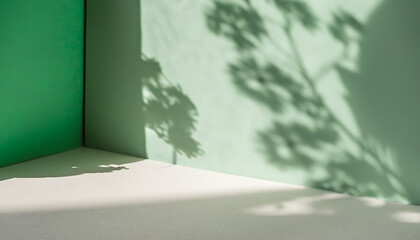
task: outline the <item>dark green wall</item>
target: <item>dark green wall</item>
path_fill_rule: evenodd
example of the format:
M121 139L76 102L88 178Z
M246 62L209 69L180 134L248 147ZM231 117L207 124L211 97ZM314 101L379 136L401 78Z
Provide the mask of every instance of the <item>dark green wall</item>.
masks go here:
M0 166L3 166L71 149L82 145L83 74L83 44L84 0L0 0Z
M142 113L142 87L140 65L141 48L140 33L140 9L139 0L87 0L87 26L86 51L87 57L86 68L86 145L90 147L139 156L146 158L143 114Z

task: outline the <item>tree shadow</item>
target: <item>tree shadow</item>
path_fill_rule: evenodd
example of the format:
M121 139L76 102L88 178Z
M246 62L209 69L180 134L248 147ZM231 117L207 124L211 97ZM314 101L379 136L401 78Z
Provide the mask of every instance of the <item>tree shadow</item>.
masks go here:
M204 153L200 144L192 135L196 129L198 110L192 101L184 92L179 84L173 84L163 73L160 64L154 59L146 57L143 53L141 62L142 76L142 88L144 100L143 111L146 121L146 127L154 131L158 137L164 141L173 148L173 154L172 163L177 165L177 154L182 154L189 158L194 158Z
M260 11L261 2L249 0L227 2L214 0L206 15L207 24L210 31L232 43L237 55L236 59L228 65L228 71L233 83L242 94L254 100L274 113L272 124L256 134L259 149L268 161L281 169L305 170L307 185L315 187L354 195L376 197L393 200L414 202L408 196L397 167L393 164L388 149L369 136L357 134L348 127L336 114L326 101L323 93L318 90L318 83L332 72L338 72L349 63L354 65L358 63L352 55L353 48L358 48L363 39L364 25L347 11L339 9L331 13L331 20L327 22L321 21L305 1L295 1L275 0L264 3L266 7L276 9L275 17ZM326 29L327 34L343 48L337 58L314 71L309 72L295 36L296 29L303 30L313 34L326 34L321 30ZM288 64L268 58L265 52L266 43L274 43L278 55L285 57ZM317 168L324 171L322 178L317 173Z

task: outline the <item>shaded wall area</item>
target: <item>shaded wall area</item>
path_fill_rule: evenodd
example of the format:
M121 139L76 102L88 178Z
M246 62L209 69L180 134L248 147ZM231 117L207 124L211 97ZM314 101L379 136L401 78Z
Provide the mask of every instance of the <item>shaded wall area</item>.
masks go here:
M347 84L350 93L349 102L363 132L373 137L391 152L395 161L389 168L398 172L395 177L405 190L407 200L412 203L420 204L420 189L418 185L420 178L419 172L420 168L420 131L418 125L420 121L420 112L416 107L420 101L419 91L420 87L420 47L418 43L420 39L420 30L415 23L420 21L420 16L417 11L420 7L420 2L414 1L384 1L371 17L366 27L367 31L361 45L360 66L360 73L350 74L345 71L340 71L344 80ZM388 171L384 171L386 178L393 179Z
M11 164L52 154L82 146L83 73L83 38L84 0L41 0L37 1L23 0L1 0L0 5L0 112L0 167Z
M143 105L141 73L139 66L141 59L140 18L140 6L138 0L119 1L115 0L87 0L87 9L86 70L86 116L85 120L86 128L85 136L86 146L101 149L143 157L146 157L144 126L144 116L142 112Z

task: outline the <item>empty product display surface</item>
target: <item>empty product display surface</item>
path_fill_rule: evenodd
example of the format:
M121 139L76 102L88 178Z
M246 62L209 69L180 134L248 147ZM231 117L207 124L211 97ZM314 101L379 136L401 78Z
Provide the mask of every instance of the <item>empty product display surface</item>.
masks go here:
M415 23L420 22L420 1L402 0L320 0L316 1L250 0L123 0L38 0L1 0L0 40L0 232L3 239L201 239L420 239L420 199L419 176L420 111L414 107L419 100L420 30Z

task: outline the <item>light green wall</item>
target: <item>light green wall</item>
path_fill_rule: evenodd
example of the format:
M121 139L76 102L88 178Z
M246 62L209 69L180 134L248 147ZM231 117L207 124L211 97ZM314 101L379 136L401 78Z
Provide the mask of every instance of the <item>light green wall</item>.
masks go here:
M104 61L96 65L90 80L91 88L99 87L94 94L87 92L101 109L90 116L101 123L90 131L91 144L140 156L147 156L152 159L216 171L315 187L362 196L370 196L395 201L420 204L420 189L416 185L420 178L417 173L420 168L418 145L420 141L416 124L420 114L415 108L417 83L415 79L419 76L420 57L418 45L420 34L414 23L419 22L419 2L386 0L364 1L326 0L299 2L293 1L186 0L182 1L142 0L141 5L141 40L133 28L137 16L131 9L124 16L119 8L111 4L106 8L113 9L111 20L88 21L88 29L101 29L96 32L92 31L92 39L104 40L99 46L93 46L88 59ZM126 54L139 52L140 42L142 55L140 64L137 58L125 58L116 53L121 49ZM131 141L135 144L124 149L115 146ZM137 63L139 72L129 75Z
M82 142L83 75L83 38L84 0L0 0L0 7L0 166L3 166L67 150L81 146Z

